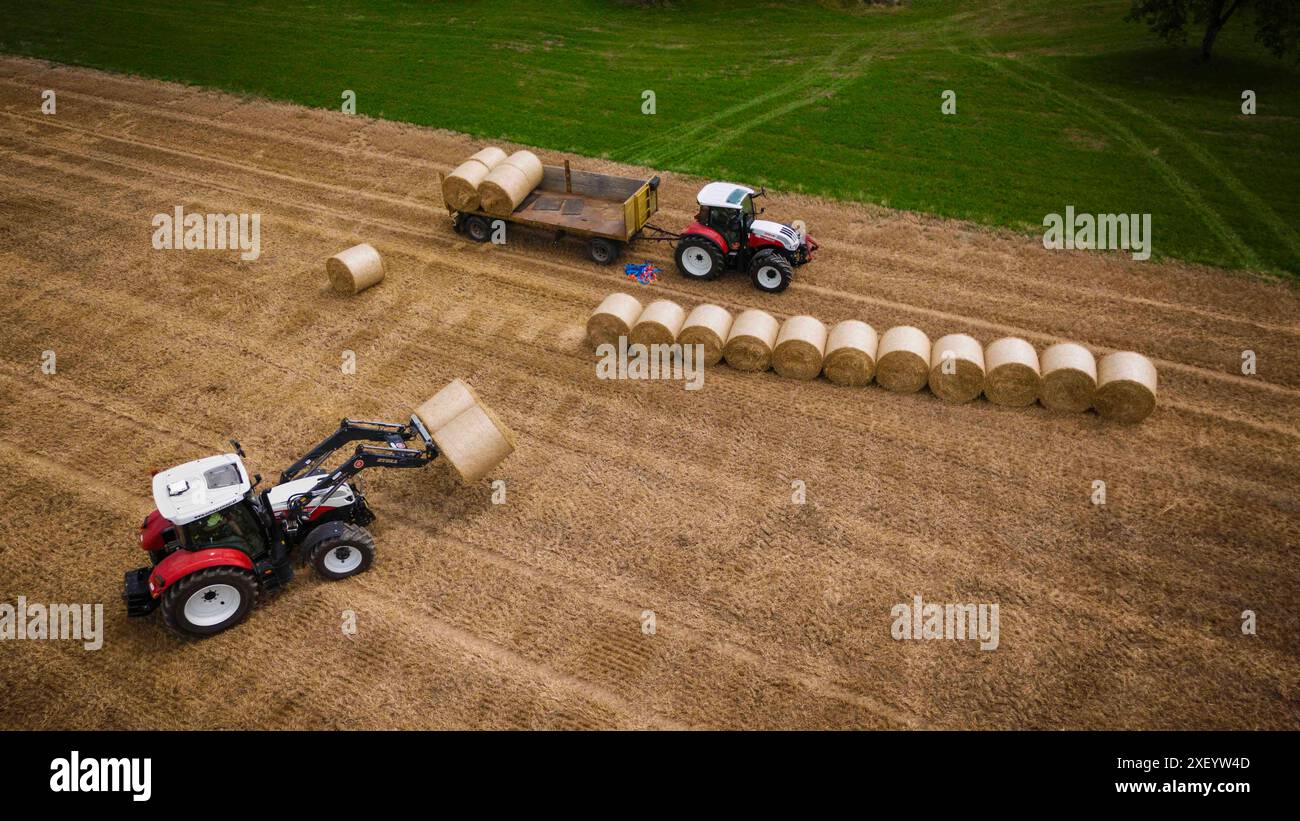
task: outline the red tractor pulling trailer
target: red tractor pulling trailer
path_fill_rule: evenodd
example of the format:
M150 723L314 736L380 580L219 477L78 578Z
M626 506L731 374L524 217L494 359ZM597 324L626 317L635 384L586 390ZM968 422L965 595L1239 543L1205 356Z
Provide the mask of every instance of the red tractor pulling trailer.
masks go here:
M508 217L477 211L458 212L449 208L454 228L476 242L487 242L493 237L492 225L498 220L554 232L557 239L569 234L586 239L592 260L606 265L616 261L624 246L637 239L676 242L674 257L680 273L690 279L713 280L726 271L747 271L755 288L774 294L785 290L792 281L795 269L811 261L818 246L812 239L788 225L758 218L764 211L753 203L767 192L728 182L711 182L696 195L699 208L696 219L679 234L648 224L656 210L660 178L641 179L572 170L567 163L563 166L545 166L542 181Z
M755 211L754 200L765 195L765 188L758 191L728 182L713 182L704 186L696 196L700 208L696 219L678 236L674 256L679 271L689 279L713 280L728 270L747 270L755 287L770 294L786 290L793 278L794 269L809 262L818 246L811 238L782 223L758 219L763 209Z

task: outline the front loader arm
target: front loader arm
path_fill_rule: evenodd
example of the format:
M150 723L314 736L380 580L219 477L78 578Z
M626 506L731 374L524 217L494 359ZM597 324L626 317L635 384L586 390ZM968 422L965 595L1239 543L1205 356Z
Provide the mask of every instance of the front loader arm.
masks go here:
M407 426L388 423L360 422L345 419L338 430L282 474L282 483L287 475L290 479L308 465L315 467L346 442L364 439L384 441L385 445L358 444L351 456L331 472L321 475L316 483L307 491L292 498L289 502L290 509L300 518L304 515L312 499L326 500L346 481L368 467L422 467L438 457L439 451L427 429L417 416L413 415ZM408 447L406 442L411 439L418 439L422 447Z
M317 468L336 451L344 445L354 441L386 442L389 448L400 448L407 441L418 436L423 439L427 448L432 447L432 442L424 425L413 415L411 422L405 425L392 423L346 419L342 420L338 429L319 443L305 455L282 472L279 480L280 484L290 481L307 471Z

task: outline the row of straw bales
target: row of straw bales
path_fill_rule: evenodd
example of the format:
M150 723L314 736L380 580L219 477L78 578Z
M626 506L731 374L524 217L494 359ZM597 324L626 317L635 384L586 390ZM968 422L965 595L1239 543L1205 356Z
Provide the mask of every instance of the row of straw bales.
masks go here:
M792 316L782 322L761 309L748 309L735 316L720 306L703 303L689 312L671 300L657 300L645 306L628 294L610 293L587 320L588 341L593 345L615 344L622 335L632 344L702 344L705 366L724 362L740 371L774 371L783 377L807 381L822 375L836 385L863 386L873 382L892 392L911 393L926 387L939 398L951 402L968 402L982 395L989 401L1004 406L1026 406L1036 402L1053 411L1078 412L1094 409L1104 418L1125 422L1138 422L1154 411L1158 377L1153 362L1136 352L1112 352L1097 359L1089 349L1075 342L1056 342L1039 353L1029 341L1009 335L984 344L964 333L947 334L932 341L924 331L912 326L893 326L880 335L868 323L852 318L829 327L813 316Z

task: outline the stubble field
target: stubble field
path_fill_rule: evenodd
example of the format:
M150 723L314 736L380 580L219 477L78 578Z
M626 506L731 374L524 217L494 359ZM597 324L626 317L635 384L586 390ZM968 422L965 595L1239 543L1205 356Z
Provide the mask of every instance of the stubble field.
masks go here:
M804 219L824 250L784 295L763 296L739 276L700 285L676 276L666 246L638 245L624 260L653 260L669 273L645 288L586 260L578 246L515 232L506 247L474 245L452 231L435 182L479 144L454 134L6 57L0 60L0 458L0 601L105 602L105 647L88 652L72 641L0 643L0 728L897 727L1300 727L1300 596L1297 589L1300 300L1294 288L1202 267L1044 250L1028 239L951 222L773 192L768 216ZM128 621L118 601L122 572L143 563L135 530L150 507L149 471L225 450L227 437L241 438L252 469L271 478L347 416L398 420L452 377L466 377L520 435L519 449L500 469L508 501L494 506L489 487L462 487L440 467L366 475L380 557L369 574L331 585L304 573L236 630L199 643L173 639L156 619ZM1159 409L1137 427L987 404L946 405L927 392L906 396L713 369L698 393L674 383L599 382L581 334L586 315L606 292L628 289L640 296L869 322L994 338L1011 332L1042 346L1063 339L1147 353L1161 370ZM179 205L188 211L262 214L262 257L241 262L236 251L154 251L150 219ZM1001 644L894 641L889 608L918 594L933 602L998 602ZM373 243L388 259L388 280L351 300L327 291L323 259L358 240ZM664 174L658 224L679 228L693 211L698 179ZM58 115L39 114L40 89L59 88ZM1259 375L1240 375L1242 350L1257 352ZM571 156L581 169L641 171ZM1241 634L1242 611L1257 613L1258 635ZM1107 504L1092 504L1093 480L1107 482ZM57 352L57 374L40 372L46 350ZM355 636L339 629L346 610L357 614ZM794 481L806 483L807 503L792 503ZM356 374L340 370L345 351L356 353ZM643 611L655 612L656 633L642 632Z

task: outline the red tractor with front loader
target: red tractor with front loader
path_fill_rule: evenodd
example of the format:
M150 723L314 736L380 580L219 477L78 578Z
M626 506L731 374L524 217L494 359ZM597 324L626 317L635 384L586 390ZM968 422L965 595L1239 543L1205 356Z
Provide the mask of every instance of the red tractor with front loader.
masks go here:
M260 476L250 477L244 465L242 447L232 439L234 452L200 459L157 473L153 478L154 509L142 522L138 543L149 555L151 565L126 572L123 595L129 616L147 616L160 606L166 626L181 635L208 636L238 625L263 595L277 590L293 578L293 557L327 580L341 580L368 570L375 558L375 542L366 527L375 519L358 483L348 481L367 467L422 467L438 457L439 451L420 417L413 415L408 425L344 419L337 430L282 473L277 484L259 492ZM351 457L327 473L320 465L344 444L360 440Z

